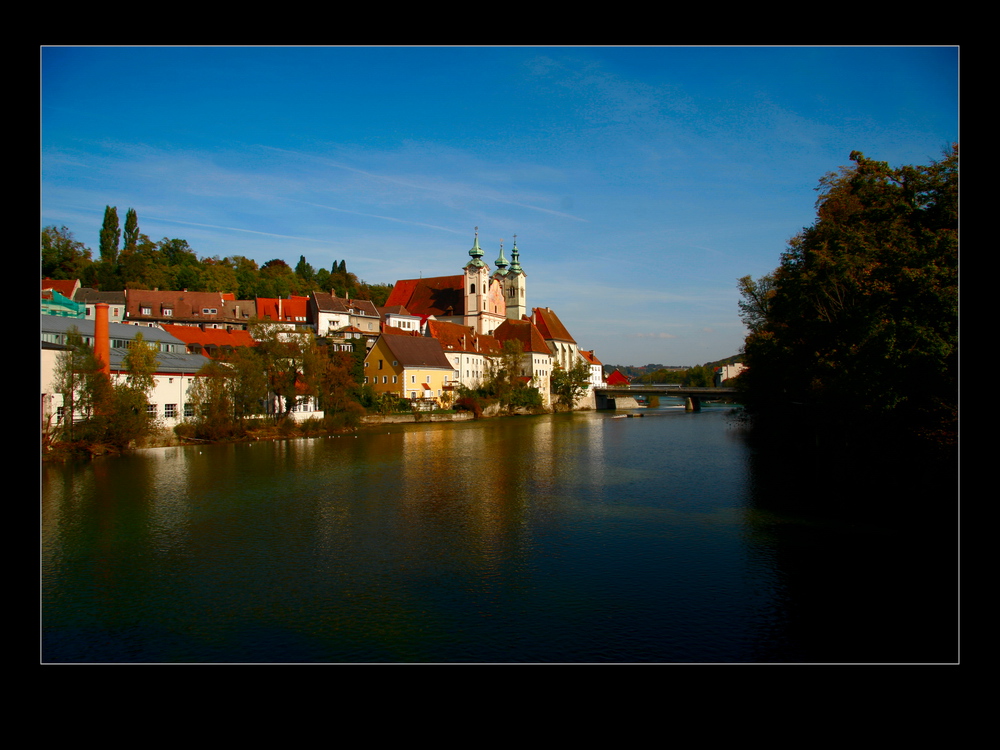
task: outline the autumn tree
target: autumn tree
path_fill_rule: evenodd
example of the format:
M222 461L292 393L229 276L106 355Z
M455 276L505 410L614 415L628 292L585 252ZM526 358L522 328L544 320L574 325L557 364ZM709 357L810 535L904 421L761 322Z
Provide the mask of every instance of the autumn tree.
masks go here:
M957 248L958 146L927 166L893 167L852 151L852 165L821 179L816 222L792 238L771 280L772 292L762 307L757 285L741 284L742 306L750 331L744 346L746 370L739 379L749 412L759 420L793 411L814 415L832 429L835 424L857 434L879 426L882 433L917 435L942 444L952 444L956 436L958 327Z
M312 361L314 341L312 334L288 331L284 326L270 321L255 320L250 327L251 335L257 343L255 350L260 358L263 370L266 374L269 391L279 403L273 412L276 417L287 417L298 401L300 384L312 391L315 386L306 379L306 369L316 370Z
M66 227L46 226L41 233L41 271L43 277L57 279L76 279L82 277L86 269L92 262L92 253L83 243L75 240L72 232Z
M157 354L154 346L145 341L141 333L137 334L130 344L123 361L123 368L126 373L125 379L114 384L112 394L111 407L104 428L105 440L116 449L123 450L140 443L154 431L156 425L154 417L149 410L149 396L155 385L155 374L158 364Z
M102 389L97 381L98 377L106 381L92 348L74 326L68 331L66 344L67 348L59 354L53 374L54 390L62 395L63 401L62 431L64 440L71 441L75 440L80 432L75 426L77 420L87 420L94 414L96 407L107 398L106 389Z

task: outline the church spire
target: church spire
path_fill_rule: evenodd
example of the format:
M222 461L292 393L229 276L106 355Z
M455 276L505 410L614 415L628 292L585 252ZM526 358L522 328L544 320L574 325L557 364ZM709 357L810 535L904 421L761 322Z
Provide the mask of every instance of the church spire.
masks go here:
M514 235L514 239L512 251L512 260L510 266L510 273L524 273L519 261L519 252L516 243L516 235Z
M478 226L475 229L475 238L473 247L470 249L469 254L472 259L466 266L480 267L486 265L482 259L484 254L479 245L478 238Z
M503 242L501 239L500 244L500 252L499 256L496 260L495 263L497 270L494 275L497 276L502 276L506 274L506 270L509 265L504 255L503 248Z

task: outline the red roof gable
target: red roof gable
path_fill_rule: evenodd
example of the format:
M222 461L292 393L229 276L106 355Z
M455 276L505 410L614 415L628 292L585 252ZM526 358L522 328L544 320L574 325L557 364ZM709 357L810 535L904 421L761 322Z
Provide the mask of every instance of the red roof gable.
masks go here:
M524 352L534 352L550 354L550 351L538 328L529 320L513 320L507 319L494 332L494 336L502 344L509 340L516 340L521 342Z
M609 385L626 385L630 383L629 379L617 369L606 378L606 383Z
M79 280L65 280L41 279L41 290L54 290L68 299L72 300L76 291L80 286Z
M567 341L575 344L575 341L564 326L556 314L550 308L533 308L531 318L541 333L545 340L552 340Z

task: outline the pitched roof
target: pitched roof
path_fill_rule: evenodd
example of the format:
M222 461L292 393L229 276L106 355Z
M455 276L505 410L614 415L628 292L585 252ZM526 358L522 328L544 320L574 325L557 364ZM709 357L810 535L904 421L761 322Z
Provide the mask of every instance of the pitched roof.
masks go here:
M126 297L125 291L117 291L103 292L99 290L87 287L81 287L77 292L74 299L78 302L93 304L102 302L110 304L117 304L124 305Z
M253 339L248 331L244 330L225 331L218 329L211 329L203 330L196 326L190 326L171 324L161 324L163 329L188 345L197 344L209 349L227 347L256 346L257 342Z
M602 363L596 358L594 350L587 351L582 349L578 351L582 357L591 365L602 365Z
M257 298L256 303L257 314L261 318L275 321L292 322L300 322L308 320L308 297L302 297L292 296L287 299L279 298Z
M454 368L444 355L441 345L436 339L431 338L393 335L382 336L382 341L397 360L405 367L417 367L453 370Z
M313 292L311 297L319 312L342 313L350 313L375 317L380 317L378 308L369 300L345 298L340 298L330 293L320 292Z
M444 321L430 320L427 324L428 333L430 337L438 340L445 351L458 351L472 353L478 353L490 356L499 354L502 349L502 344L495 336L476 333L473 328L458 324Z
M73 300L75 292L79 289L80 285L79 279L67 280L41 279L41 290L54 290L58 292L68 299Z
M217 319L224 318L226 305L220 292L197 292L130 289L126 291L126 316L130 319L139 319L162 318L164 309L172 310L171 317L183 319L204 318ZM152 310L149 315L141 315L141 307L148 307ZM215 313L205 311L215 309Z
M502 344L509 340L515 340L520 341L524 352L535 352L549 354L549 349L538 329L530 319L514 320L507 319L494 332L495 338Z
M631 381L617 369L614 372L607 376L606 381L608 385L622 385L627 384Z
M457 275L397 281L385 304L386 308L398 305L405 307L412 316L450 316L465 315L464 275Z
M532 320L538 328L545 340L549 340L566 341L575 344L575 341L564 326L556 314L549 308L533 308L531 316Z

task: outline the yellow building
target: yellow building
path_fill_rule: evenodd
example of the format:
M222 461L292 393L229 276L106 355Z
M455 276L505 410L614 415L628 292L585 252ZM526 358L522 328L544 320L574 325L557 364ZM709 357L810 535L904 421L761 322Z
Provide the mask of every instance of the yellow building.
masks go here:
M417 336L382 334L366 355L364 366L364 382L373 386L377 394L390 393L413 402L415 408L440 406L447 382L457 379L456 371L443 352L440 342L435 339Z

